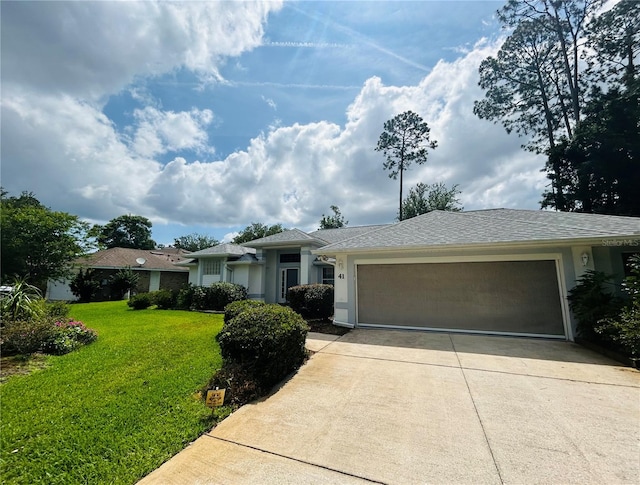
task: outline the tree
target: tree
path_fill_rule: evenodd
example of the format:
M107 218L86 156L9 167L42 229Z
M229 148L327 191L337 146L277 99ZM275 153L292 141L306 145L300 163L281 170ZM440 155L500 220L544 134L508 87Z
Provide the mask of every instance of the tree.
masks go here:
M402 202L403 172L409 169L412 163L423 164L427 161L427 148L436 149L437 141L429 141L430 128L419 115L411 111L406 111L385 122L383 132L380 136L375 150L383 153L386 159L382 167L389 172L389 177L395 180L400 176L399 208L399 220L403 220Z
M332 215L326 216L323 213L320 223L320 229L325 229L340 228L348 225L348 221L346 221L342 215L338 206L332 205L330 207L334 214Z
M1 203L1 217L0 258L2 262L2 282L8 281L16 276L27 280L44 292L49 279L58 280L70 275L70 267L72 262L91 248L88 236L89 225L73 215L63 212L53 211L40 203L31 192L24 192L18 197L7 197L4 191Z
M127 267L121 269L110 277L110 285L113 296L118 299L122 299L126 294L137 287L139 279L138 273L132 270L131 267Z
M100 246L108 249L116 247L139 249L154 249L157 245L151 238L151 230L152 224L150 220L142 216L128 215L122 215L111 220L104 226L95 225L92 229L92 234L96 236L97 241Z
M187 235L174 239L174 246L177 248L192 252L194 252L218 245L220 242L216 239L210 236L194 233L192 233Z
M270 226L260 223L253 222L237 235L232 242L235 244L240 244L257 239L279 233L285 231L281 223Z
M463 208L456 196L461 193L457 184L453 185L449 190L444 183L440 182L435 184L430 185L422 183L418 183L415 187L410 189L409 193L403 202L403 214L405 219L407 219L436 210L449 211L461 211Z
M93 297L100 288L100 282L96 279L95 270L91 268L87 268L84 272L81 267L76 275L69 284L70 289L74 296L78 298L80 302L90 302Z

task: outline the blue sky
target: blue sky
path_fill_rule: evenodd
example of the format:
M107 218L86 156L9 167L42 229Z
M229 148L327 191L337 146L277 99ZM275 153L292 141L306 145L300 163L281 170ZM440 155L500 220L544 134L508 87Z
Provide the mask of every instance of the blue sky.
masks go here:
M251 222L276 223L313 231L330 205L338 205L351 225L392 222L397 213L398 184L383 171L381 154L373 151L385 120L411 108L427 121L438 144L425 165L412 168L405 178L405 194L416 182L458 184L465 209L500 207L536 208L546 182L540 171L545 161L519 148L523 141L472 115L473 101L483 95L477 86L479 62L499 49L502 36L493 14L503 3L486 1L336 2L7 2L1 2L2 52L2 186L13 194L28 190L53 209L67 211L93 223L103 223L124 213L143 215L153 221L153 238L168 245L177 237L196 232L227 240Z

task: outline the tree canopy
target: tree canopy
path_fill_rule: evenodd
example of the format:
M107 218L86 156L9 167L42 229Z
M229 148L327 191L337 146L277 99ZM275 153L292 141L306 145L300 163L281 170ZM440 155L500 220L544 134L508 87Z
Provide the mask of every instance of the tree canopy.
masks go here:
M438 142L430 140L430 129L427 123L417 114L411 111L406 111L385 122L375 150L382 152L386 159L382 167L389 172L389 177L395 180L400 176L399 206L399 220L403 219L402 203L403 175L404 171L409 169L412 163L423 164L427 161L427 149L435 149Z
M139 249L152 249L156 248L156 243L151 238L151 230L152 224L150 220L142 216L132 215L122 215L111 220L104 226L95 225L91 230L91 234L96 237L99 246L107 249L117 247Z
M240 232L232 241L235 244L240 244L257 239L279 233L284 231L284 227L279 223L270 226L262 223L253 222Z
M218 245L220 242L216 239L210 236L196 233L192 233L175 239L174 240L174 247L188 251L193 252L201 250Z
M7 193L2 190L1 209L0 257L2 261L2 283L9 283L13 277L25 278L44 293L48 279L60 279L70 275L70 264L77 258L87 252L91 247L88 236L89 225L76 216L64 212L54 211L40 203L33 193L24 192L18 197L6 197Z
M498 12L498 17L509 35L496 56L485 59L480 66L480 85L485 91L485 97L474 104L474 112L481 118L501 123L506 130L527 137L525 148L547 156L544 170L552 184L543 195L542 206L556 209L631 215L639 215L638 203L632 204L638 182L638 146L640 137L638 73L637 58L640 51L640 1L622 0L606 11L602 11L603 0L510 0Z
M405 219L407 219L436 210L451 211L459 211L464 210L456 196L461 193L457 184L448 189L442 181L431 185L419 183L414 187L409 190L409 193L403 201L403 214Z
M330 208L333 212L333 215L328 215L323 214L320 221L320 225L319 229L323 229L340 228L346 226L348 222L341 213L339 207L331 204Z

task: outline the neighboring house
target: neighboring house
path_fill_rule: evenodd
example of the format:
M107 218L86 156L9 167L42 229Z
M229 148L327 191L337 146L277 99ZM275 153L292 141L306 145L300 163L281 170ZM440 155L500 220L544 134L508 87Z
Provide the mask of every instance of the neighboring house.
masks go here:
M101 283L101 288L93 300L99 301L113 299L109 286L109 278L120 270L129 267L138 274L139 278L136 293L155 291L161 289L179 289L188 284L188 268L178 266L188 253L182 250L174 248L166 248L154 250L147 250L124 248L112 248L101 250L76 260L73 265L80 268L91 268L95 270L95 276ZM47 298L51 300L65 300L70 301L76 299L69 287L69 281L50 281L47 286Z
M624 262L631 254L640 252L640 218L533 210L494 209L463 212L435 211L321 247L310 249L313 256L335 259L336 266L334 323L350 327L374 327L437 330L574 339L576 323L569 310L567 295L587 269L598 270L615 275L619 284L625 273Z

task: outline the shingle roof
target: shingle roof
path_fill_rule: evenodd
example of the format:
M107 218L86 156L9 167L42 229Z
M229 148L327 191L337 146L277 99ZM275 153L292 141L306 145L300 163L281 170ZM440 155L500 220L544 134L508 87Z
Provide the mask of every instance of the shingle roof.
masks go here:
M188 269L177 266L175 264L185 260L186 251L176 251L174 247L166 251L162 249L154 250L145 250L126 248L109 248L111 249L101 250L76 260L75 263L82 266L98 268L124 268L128 266L132 268L139 268L149 270L180 271L188 271ZM145 258L145 263L141 266L136 260L139 258Z
M621 236L640 238L640 218L591 214L527 210L499 209L462 212L435 211L332 244L321 249L328 251L385 249L419 247L457 246L506 243L546 242L581 239L592 239Z
M214 255L219 256L225 256L238 257L248 253L255 254L255 249L252 248L234 244L226 243L207 248L199 251L188 254L188 258L197 259L202 256L210 256Z
M279 233L254 240L244 243L247 247L258 248L268 246L273 246L293 244L314 244L318 246L324 245L324 243L298 229L294 228L295 229L288 229Z
M309 236L320 239L328 244L336 243L352 237L358 236L374 230L380 229L389 226L389 224L383 224L381 225L372 225L362 226L346 227L330 229L321 229L308 233Z

